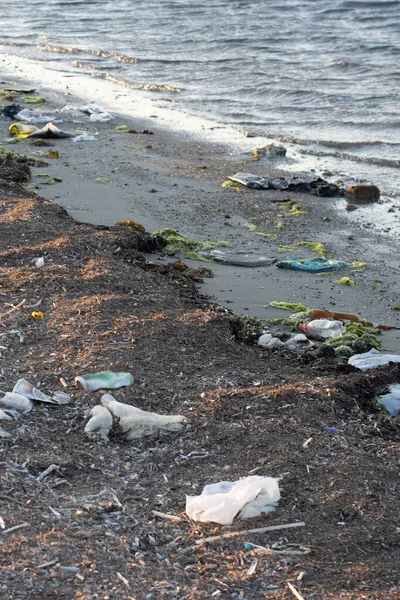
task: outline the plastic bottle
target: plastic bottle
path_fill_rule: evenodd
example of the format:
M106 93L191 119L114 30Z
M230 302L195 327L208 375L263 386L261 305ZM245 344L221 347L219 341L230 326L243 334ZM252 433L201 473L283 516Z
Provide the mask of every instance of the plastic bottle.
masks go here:
M354 314L348 313L344 313L333 311L313 309L311 312L310 317L311 320L316 319L324 319L324 318L341 320L346 323L354 322L355 323L362 323L365 325L376 327L383 330L398 329L398 327L375 323L367 321L361 318Z
M345 331L345 327L341 321L334 321L327 319L317 319L307 323L303 323L300 328L302 332L306 334L306 335L317 336L327 339L328 338L335 338L341 336Z
M348 313L344 313L333 311L313 309L311 312L310 318L311 320L322 319L334 319L339 320L345 322L352 322L361 323L362 321L357 315Z

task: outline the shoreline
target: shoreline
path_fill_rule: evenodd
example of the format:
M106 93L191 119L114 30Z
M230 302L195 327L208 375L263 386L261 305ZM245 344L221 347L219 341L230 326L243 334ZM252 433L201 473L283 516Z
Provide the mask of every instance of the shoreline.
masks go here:
M398 304L400 273L396 255L397 241L358 223L350 222L343 208L345 200L269 190L225 190L220 186L225 179L239 170L247 170L263 176L267 170L284 175L266 160L250 161L247 155L228 154L225 144L205 143L178 131L171 132L156 118L129 118L116 115L110 122L79 125L66 122L59 127L73 131L78 127L86 127L98 137L97 141L76 144L64 139L54 144L60 152L60 160L50 160L45 170L50 176L63 180L55 185L43 185L35 175L44 169L33 169L33 180L44 198L56 201L80 221L110 226L121 220L132 219L141 223L149 232L169 227L195 240L226 241L238 252L248 251L278 260L285 258L313 258L310 251L290 251L291 244L302 241L322 242L336 258L349 261L366 261L365 271L349 273L356 287L346 288L334 282L340 278L334 273L327 277L267 267L259 269L248 269L223 265L212 265L215 277L204 281L200 291L236 313L259 318L279 318L283 311L263 307L272 301L300 302L313 308L329 309L356 314L371 321L400 327L400 315L391 309ZM39 92L49 99L39 107L59 107L79 99L41 88ZM384 346L395 352L400 352L400 335L394 330L384 333ZM306 214L293 216L279 205L283 195L303 208ZM123 123L139 131L150 128L154 135L117 133L114 128ZM30 147L25 142L7 147L29 153ZM157 263L171 260L158 256L148 256ZM372 210L367 205L355 212L367 214ZM110 183L102 184L95 180L104 176ZM188 259L189 266L195 267L200 264ZM282 223L283 230L276 229L276 223ZM3 129L11 121L2 121ZM289 250L281 254L280 248ZM258 232L271 237L261 237Z
M236 159L222 150L174 138L154 128L154 135L117 133L115 127L128 121L119 117L109 123L90 125L90 133L98 132L98 142L76 144L67 139L56 141L48 148L36 148L25 142L8 146L17 152L58 151L47 167L32 168L34 182L43 182L44 172L63 181L33 189L1 181L0 246L2 283L1 374L0 388L9 391L21 376L47 393L65 384L72 401L60 407L36 402L30 413L2 424L9 436L0 441L0 457L4 468L0 501L7 534L2 545L4 572L1 588L4 600L15 600L23 594L41 598L59 595L60 587L67 597L157 600L161 594L179 600L198 600L209 597L287 600L288 581L308 597L313 595L325 600L386 600L398 598L398 500L394 490L398 469L399 425L376 408L375 397L400 378L400 364L361 373L328 359L309 362L296 352L264 350L246 343L247 321L212 307L199 295L199 288L166 260L147 262L142 254L150 238L128 227L112 226L120 217L173 226L195 239L228 239L237 250L245 247L278 257L277 246L315 237L318 226L327 228L320 237L338 257L361 260L374 240L380 261L388 250L372 232L344 229L328 199L289 193L308 213L296 216L282 215L282 191L222 190L220 181L237 169ZM388 303L397 297L398 287L392 289L390 265L371 262L364 271L352 274L357 286L345 289L332 283L337 274L322 278L270 267L243 270L213 264L215 289L239 290L255 304L255 290L261 286L264 300L336 302L336 310L360 301L372 315L395 316ZM227 480L234 481L253 474L277 477L283 493L275 512L246 521L235 520L233 531L301 521L307 525L284 534L250 534L208 545L195 542L224 532L219 525L196 523L185 516L185 495L198 495L206 484ZM87 393L74 385L75 376L105 370L132 372L134 385L110 392L120 401L161 414L183 414L191 427L166 437L149 437L127 444L114 430L107 445L84 436L87 411L100 402L101 392ZM386 307L367 305L371 283L380 274ZM244 547L246 541L268 548L262 556ZM277 239L259 237L246 224L277 235ZM103 223L87 224L81 221L97 220L101 208ZM45 258L42 268L31 262L40 255ZM281 312L267 309L264 316L281 316ZM175 520L159 518L155 511L174 516ZM266 163L250 163L261 172ZM98 177L108 177L111 183L95 182ZM42 318L33 318L32 310L43 312ZM275 229L278 218L285 228ZM71 123L60 123L69 132Z

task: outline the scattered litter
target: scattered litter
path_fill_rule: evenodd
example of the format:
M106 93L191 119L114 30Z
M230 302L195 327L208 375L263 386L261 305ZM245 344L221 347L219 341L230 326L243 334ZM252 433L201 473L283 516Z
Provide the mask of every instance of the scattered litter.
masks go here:
M276 263L276 259L263 256L255 256L249 253L243 252L234 253L228 252L224 252L216 249L209 251L200 251L199 254L205 258L222 264L231 265L242 267L257 268L257 267L270 266Z
M106 112L98 113L100 112L92 112L90 115L90 121L93 122L107 122L114 118L114 116Z
M34 263L36 267L43 267L44 265L44 257L33 258L33 263Z
M276 266L279 268L283 268L317 273L337 271L346 269L350 267L349 263L320 257L322 258L310 259L290 259L276 262Z
M264 333L258 338L257 345L265 349L280 348L285 348L291 350L297 350L309 342L305 334L297 334L290 337L287 341L283 342L278 338L269 333Z
M284 347L284 343L278 338L269 333L264 333L258 338L257 345L265 349L282 348Z
M1 428L0 429L0 438L10 438L11 436L12 435L8 432Z
M90 439L99 439L104 441L108 441L108 435L113 423L112 415L108 409L101 405L96 405L91 410L89 414L90 418L85 427L85 432Z
M343 433L343 430L338 428L332 427L327 427L326 430L326 432L331 433Z
M98 139L93 136L85 134L82 134L77 136L72 139L72 142L89 142L98 141L96 140Z
M96 178L95 181L101 183L108 184L112 182L107 178L105 177L98 177L100 178Z
M49 122L42 128L35 131L29 135L29 138L38 138L42 139L49 138L54 138L58 139L65 138L70 138L74 135L63 131L56 127L53 123Z
M0 420L12 420L12 417L1 409L0 410Z
M41 110L25 108L15 115L17 119L31 123L33 125L42 125L51 121L55 123L62 122L62 119L53 119L53 117L48 114L44 114ZM51 110L46 112L52 112Z
M132 385L134 381L133 377L130 373L105 371L103 372L92 374L86 374L75 378L75 383L79 383L84 390L90 392L96 391L100 389L116 389Z
M37 400L45 402L52 402L51 397L43 393L32 385L31 383L26 380L22 378L17 381L13 389L13 392L17 393L31 400Z
M307 323L303 323L300 327L302 332L308 335L314 336L318 336L326 339L331 338L336 338L343 335L346 329L341 321L334 321L327 319L317 319Z
M34 311L31 313L31 317L34 319L38 320L43 318L44 317L44 313L41 311Z
M378 352L374 347L370 351L363 353L355 355L349 358L348 363L349 364L361 370L366 370L380 366L385 365L391 362L396 363L400 363L400 355L390 354L386 354Z
M36 127L32 125L28 125L19 123L15 123L11 125L10 124L9 131L10 133L15 134L18 139L23 139L28 137L35 132L38 131L37 127Z
M400 384L393 384L389 386L389 393L377 397L377 402L383 405L390 416L395 417L400 416Z
M268 513L274 510L280 498L278 479L254 475L232 482L225 481L205 486L200 496L186 496L186 512L191 519L202 522L214 522L223 525L231 525L235 517L242 519L246 519L259 516L263 513Z
M24 414L28 413L32 409L33 405L31 401L25 396L18 393L12 392L7 392L0 400L0 404L3 408L6 407L17 411Z
M307 193L324 197L331 197L345 194L344 190L337 185L329 183L321 178L319 178L309 181L302 180L296 177L284 178L285 177L273 178L262 177L248 173L237 173L233 176L227 178L232 181L253 189L271 189L285 191L292 191L302 193Z
M21 107L19 105L15 104L10 104L12 105L5 106L1 109L0 110L0 114L7 118L13 119L17 117L18 113L21 111Z
M67 404L71 401L71 396L68 394L62 391L57 391L53 393L52 399L55 403L60 405Z
M159 431L174 432L179 430L187 423L187 419L181 415L162 415L155 413L144 411L133 406L118 402L113 396L106 394L101 397L102 404L107 408L117 421L118 429L123 435L129 441L153 434Z

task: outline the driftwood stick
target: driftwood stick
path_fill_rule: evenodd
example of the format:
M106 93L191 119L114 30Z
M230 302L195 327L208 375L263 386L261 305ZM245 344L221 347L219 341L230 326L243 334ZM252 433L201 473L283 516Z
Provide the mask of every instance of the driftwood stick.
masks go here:
M28 527L30 526L29 523L25 522L21 524L20 524L4 530L2 533L4 535L11 533L22 528Z
M292 593L297 599L298 600L305 600L304 598L293 585L289 582L287 582L287 585Z
M2 318L10 314L16 310L23 305L26 301L26 299L24 299L18 304L14 306L8 311L7 311L4 313L0 314L0 318Z
M60 467L59 465L53 464L52 464L45 470L36 477L36 481L39 482L43 480L48 475L54 471L59 469Z
M165 519L171 521L175 522L179 522L182 520L181 517L174 515L167 514L159 511L153 510L152 513L154 515L157 517Z
M226 538L235 537L245 535L251 533L262 533L272 531L280 530L290 528L306 526L304 522L296 522L293 523L278 525L271 526L260 528L229 532L216 536L212 536L207 538L203 538L196 541L196 545L202 545L209 542L216 542Z

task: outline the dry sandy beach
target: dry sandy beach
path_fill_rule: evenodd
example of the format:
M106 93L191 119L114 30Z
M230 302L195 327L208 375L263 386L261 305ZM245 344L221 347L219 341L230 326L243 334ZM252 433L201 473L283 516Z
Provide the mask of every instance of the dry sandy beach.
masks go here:
M345 201L290 192L223 189L221 184L238 170L270 175L275 169L267 160L251 161L244 152L258 143L243 136L243 154L230 152L225 144L188 136L164 127L160 117L118 116L107 123L74 124L66 120L58 127L75 134L83 125L96 142L51 141L51 147L34 147L28 140L3 147L47 160L48 166L31 167L33 187L1 181L0 235L2 286L1 389L9 391L20 376L52 391L63 377L74 400L61 408L37 404L29 414L3 426L12 436L1 441L0 461L3 473L0 506L6 529L0 539L3 572L0 587L3 598L210 598L294 598L288 582L306 598L369 599L398 598L398 425L375 407L375 395L400 378L400 366L392 365L363 373L331 359L308 359L292 351L263 351L250 341L261 325L234 315L268 318L287 315L265 306L272 300L298 302L316 308L355 313L372 321L400 327L399 296L398 240L387 231L376 232L368 223L368 206L350 215L344 210ZM195 240L226 241L237 251L249 251L275 259L314 256L305 248L289 251L295 242L322 242L336 259L366 262L364 270L348 272L355 286L340 286L338 272L325 277L270 266L254 269L208 264L215 276L198 285L172 266L176 258L142 252L151 248L151 236L114 223L129 219L142 223L148 233L168 226ZM221 526L197 524L184 514L185 494L198 494L206 483L238 479L250 473L281 477L282 499L272 515L233 524L234 530L302 521L305 527L272 534L254 534L196 546L198 539L223 533ZM73 383L75 375L103 370L130 371L135 377L134 386L115 391L115 397L146 410L185 415L192 426L182 433L128 444L114 436L106 446L85 438L85 412L99 401L101 394L81 391ZM42 109L83 102L68 92L42 87L34 92L47 100ZM382 334L383 346L400 353L400 331L393 329ZM244 540L267 547L269 551L259 555L244 548ZM42 319L32 319L30 306L41 300ZM154 510L176 515L176 521L154 516ZM45 267L34 267L32 258L44 255ZM48 477L36 479L49 465L57 465ZM34 153L57 151L60 158L47 158ZM281 199L296 200L296 215ZM46 186L43 174L62 180ZM1 120L3 139L12 120ZM115 131L122 124L137 132ZM25 523L22 529L7 533L8 528ZM205 266L185 259L190 266Z

